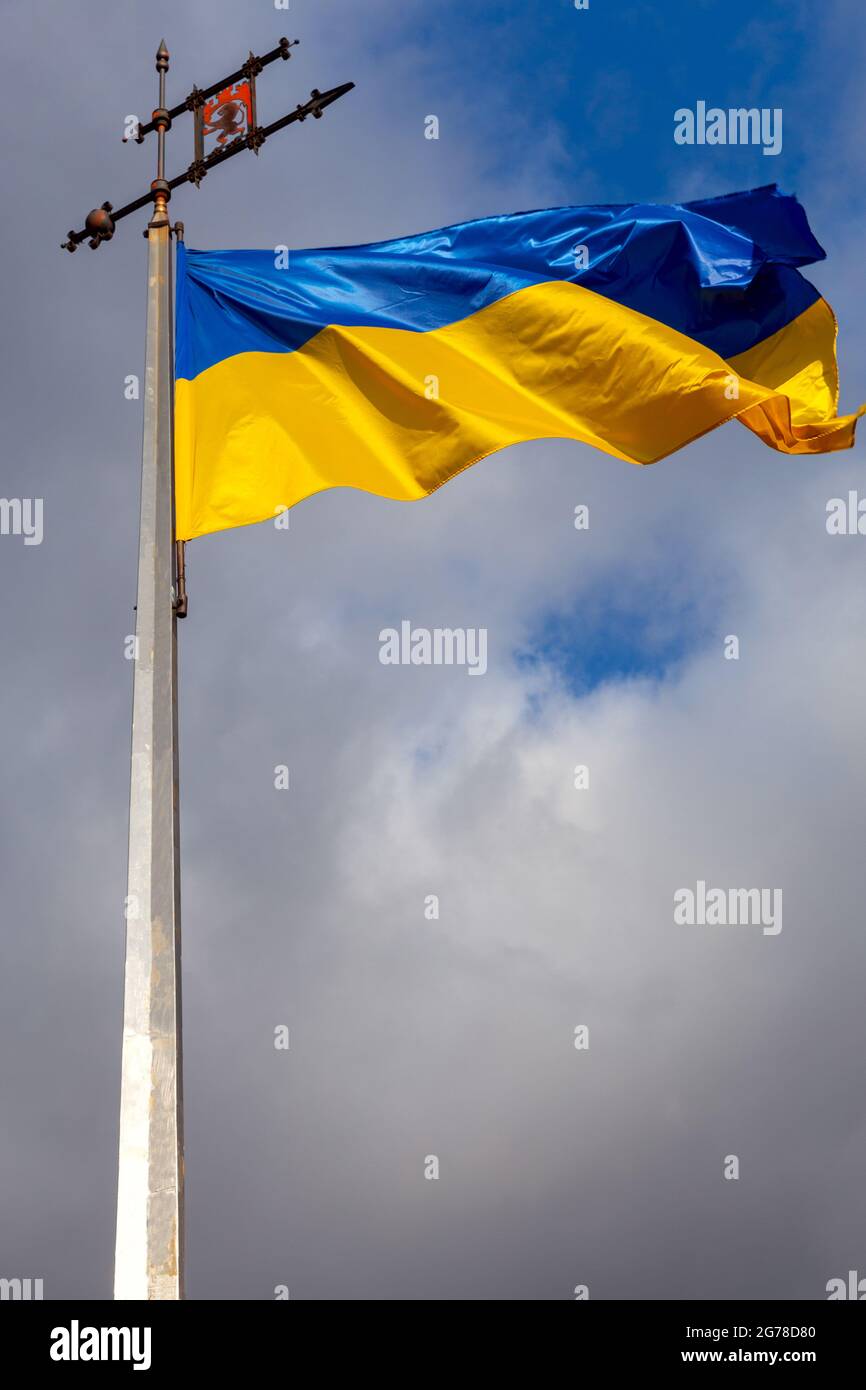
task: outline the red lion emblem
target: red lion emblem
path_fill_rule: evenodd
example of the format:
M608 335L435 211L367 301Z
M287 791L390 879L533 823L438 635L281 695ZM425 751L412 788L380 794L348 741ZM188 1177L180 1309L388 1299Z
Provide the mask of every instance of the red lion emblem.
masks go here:
M244 81L224 90L206 102L203 111L203 135L216 135L216 145L224 146L238 136L247 133L251 127L252 119L249 83Z

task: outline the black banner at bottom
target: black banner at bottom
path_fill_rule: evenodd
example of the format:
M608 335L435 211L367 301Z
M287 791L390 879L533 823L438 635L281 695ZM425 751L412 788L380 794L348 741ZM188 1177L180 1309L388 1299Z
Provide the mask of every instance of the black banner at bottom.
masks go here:
M338 1318L350 1337L317 1339L318 1321L308 1302L186 1302L182 1303L4 1302L0 1308L0 1326L5 1356L24 1371L95 1374L100 1370L159 1375L186 1369L218 1375L270 1365L297 1368L299 1352L314 1355L318 1370L332 1370L344 1354L357 1372L360 1350L365 1347L372 1364L397 1369L397 1348L404 1373L429 1375L439 1361L448 1372L482 1355L489 1374L498 1359L496 1345L476 1323L471 1344L461 1339L462 1350L442 1338L442 1325L431 1317L429 1329L402 1322L398 1335L393 1322L375 1344L359 1340L342 1304L328 1319ZM810 1366L825 1374L858 1364L866 1324L858 1310L832 1302L585 1302L572 1303L566 1316L552 1320L549 1330L567 1335L565 1349L573 1367L659 1371L708 1365ZM522 1353L534 1378L540 1378L538 1359L563 1350L539 1343L534 1322L523 1333L512 1323L499 1341L510 1373L519 1373ZM417 1367L407 1365L406 1356L416 1338ZM475 1358L466 1354L474 1342Z

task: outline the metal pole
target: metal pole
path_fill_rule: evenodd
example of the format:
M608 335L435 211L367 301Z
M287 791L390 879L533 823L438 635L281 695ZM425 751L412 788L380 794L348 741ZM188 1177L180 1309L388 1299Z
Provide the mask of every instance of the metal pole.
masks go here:
M114 1299L170 1300L184 1297L183 1164L177 690L173 470L173 364L170 230L164 174L165 74L170 58L163 42L156 57L161 86L159 108L154 114L159 136L158 176L152 185L154 209L148 228L148 291L139 555L132 733L125 977Z

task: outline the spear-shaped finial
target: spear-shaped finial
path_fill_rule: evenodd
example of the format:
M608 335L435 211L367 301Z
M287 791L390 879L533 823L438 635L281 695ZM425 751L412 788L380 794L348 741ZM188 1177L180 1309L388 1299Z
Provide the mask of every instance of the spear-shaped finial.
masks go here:
M166 206L171 190L165 176L165 134L171 127L171 115L166 108L166 76L169 66L169 52L163 38L156 55L156 68L159 75L159 99L157 108L152 112L152 120L158 136L157 175L151 186L154 204L154 224L166 218Z

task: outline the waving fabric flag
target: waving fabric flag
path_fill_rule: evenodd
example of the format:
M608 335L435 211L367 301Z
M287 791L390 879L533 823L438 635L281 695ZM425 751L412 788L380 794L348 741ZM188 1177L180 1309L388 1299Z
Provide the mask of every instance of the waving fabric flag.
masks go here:
M178 250L176 386L176 532L181 539L263 520L327 487L350 486L395 499L419 499L498 448L537 438L573 438L638 465L652 463L734 417L769 445L787 453L823 453L853 444L856 415L837 416L836 323L831 308L797 268L825 257L797 200L772 187L681 205L570 207L492 217L383 243L293 252Z

